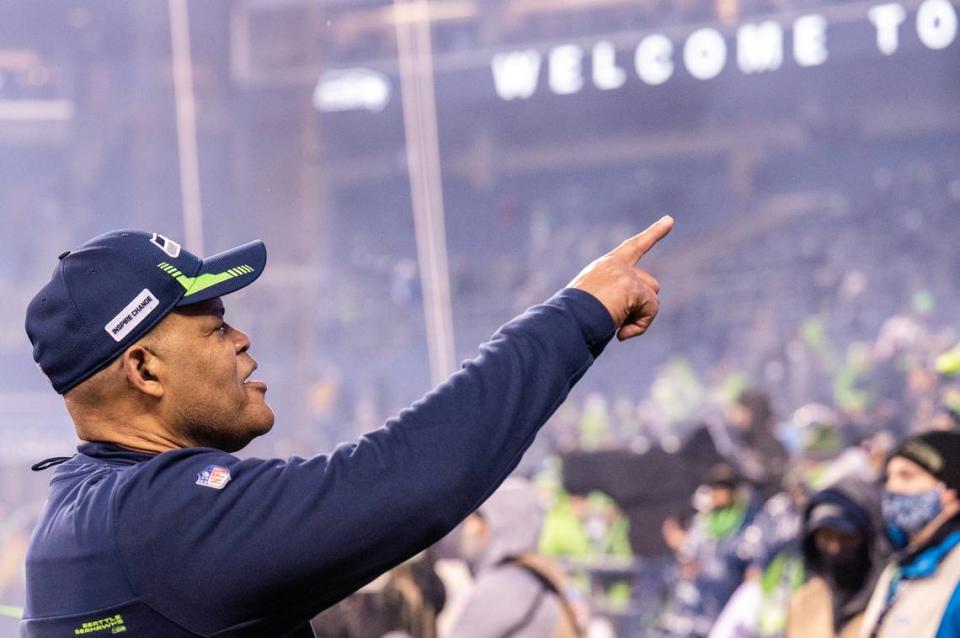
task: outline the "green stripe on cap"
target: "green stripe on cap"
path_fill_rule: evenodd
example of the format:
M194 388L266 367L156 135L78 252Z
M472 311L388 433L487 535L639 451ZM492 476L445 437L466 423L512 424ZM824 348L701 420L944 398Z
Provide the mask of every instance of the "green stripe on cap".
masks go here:
M235 268L231 268L219 273L205 273L192 278L185 275L180 271L164 262L157 266L172 276L183 286L186 291L185 295L186 297L204 290L222 282L230 279L255 272L255 270L248 265L244 264Z
M195 277L180 276L176 277L177 281L186 289L186 297L207 289L215 285L236 277L241 275L234 268L227 271L215 274L211 273L202 274Z

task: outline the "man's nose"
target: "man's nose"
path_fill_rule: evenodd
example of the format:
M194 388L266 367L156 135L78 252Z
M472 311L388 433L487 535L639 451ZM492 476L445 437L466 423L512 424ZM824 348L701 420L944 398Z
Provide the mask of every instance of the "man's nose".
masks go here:
M233 339L236 345L236 350L237 354L245 352L250 348L251 342L249 336L241 330L233 329Z

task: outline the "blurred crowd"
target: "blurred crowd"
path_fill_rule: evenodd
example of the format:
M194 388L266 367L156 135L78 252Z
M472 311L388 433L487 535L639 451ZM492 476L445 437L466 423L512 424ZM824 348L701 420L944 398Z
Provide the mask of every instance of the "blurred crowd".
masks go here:
M849 406L808 404L780 419L767 392L736 379L701 391L702 404L687 428L658 429L654 415L672 412L669 405L610 406L602 395L591 395L581 404L568 402L555 417L546 442L531 452L519 473L453 533L415 561L384 577L380 587L359 593L318 619L316 626L330 636L380 636L392 631L411 636L537 636L570 635L729 638L815 638L859 636L950 636L960 628L960 599L956 594L960 566L955 548L960 542L960 347L932 349L927 341L897 344L898 373L906 391L895 411L879 394ZM386 625L370 631L350 616L369 620L391 596L395 599ZM886 376L880 358L865 367L864 388ZM650 401L684 402L692 394L681 390ZM655 387L676 384L676 371L665 370ZM879 358L887 337L885 329L874 345ZM908 380L923 371L924 384ZM918 605L926 596L935 603Z
M546 174L506 182L491 193L477 193L453 181L447 194L450 273L458 357L468 358L498 324L552 294L575 275L576 265L586 263L635 230L644 211L673 212L689 222L690 236L677 234L675 251L650 263L654 273L668 281L655 345L629 357L605 356L602 374L587 375L574 395L584 404L586 392L601 392L619 419L626 403L637 403L638 389L651 388L646 405L652 431L637 440L629 426L622 431L624 442L687 434L682 430L709 399L707 392L748 378L766 387L784 411L812 402L836 407L853 419L892 427L913 384L928 385L932 371L907 361L952 347L960 302L955 293L960 263L951 232L960 198L960 164L947 148L890 163L881 159L851 171L847 156L874 152L868 147L839 145L834 156L770 158L770 166L760 170L746 199L734 191L721 168L713 163L606 167L579 170L576 175ZM337 222L326 300L315 316L323 349L317 355L314 419L336 438L359 433L335 431L371 413L386 417L423 389L426 377L422 354L421 295L412 233L405 231L402 206L387 187L350 194L337 203L345 209L370 211L384 221L376 233L357 231L347 219ZM362 310L366 299L381 299L393 320L371 336ZM293 315L298 301L278 295L273 305ZM736 221L755 216L769 221L756 230ZM804 180L802 189L792 185L785 175ZM361 347L362 355L338 350ZM789 209L792 194L803 201ZM746 201L757 210L738 211ZM284 347L283 334L277 334L277 348ZM673 393L683 400L666 401Z
M836 191L838 199L710 260L715 270L699 274L704 281L691 307L665 316L667 337L687 356L668 356L649 378L615 364L561 407L520 467L540 497L508 525L479 513L450 539L421 559L448 580L434 631L442 635L465 635L458 618L484 618L479 635L550 635L542 629L519 630L537 614L536 597L554 597L552 622L571 617L596 635L663 636L855 636L888 561L917 558L890 538L880 510L888 457L909 437L925 431L956 431L960 425L960 342L953 289L959 267L950 229L960 197L960 167L946 158L877 167L867 179ZM486 243L482 226L452 224L451 237L471 235L477 252L452 267L459 312L467 316L518 309L562 285L563 264L595 255L629 223L637 183L610 171L595 180L609 203L604 224L581 216L593 193L575 183L507 192L492 207L498 224L519 231L502 233L500 243ZM483 549L499 527L518 532L531 520L542 522L537 542L528 531L525 549L567 575L561 586L551 585L524 566L486 562ZM419 293L411 269L399 266L378 278L392 282L389 299L401 308L417 303ZM518 591L494 581L514 604L488 598L493 574L520 581ZM466 561L474 575L450 578L444 563L453 555ZM692 308L732 306L745 310L705 318ZM658 181L664 201L678 198L668 180ZM937 544L953 531L952 522L934 535ZM490 266L483 274L470 271L476 262ZM638 398L637 384L650 390Z

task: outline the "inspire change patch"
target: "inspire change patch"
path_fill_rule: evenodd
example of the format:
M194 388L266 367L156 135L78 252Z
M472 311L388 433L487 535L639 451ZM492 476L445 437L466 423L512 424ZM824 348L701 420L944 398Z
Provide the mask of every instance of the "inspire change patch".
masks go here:
M138 295L122 310L104 326L105 331L117 342L121 341L154 310L160 306L156 297L146 288Z

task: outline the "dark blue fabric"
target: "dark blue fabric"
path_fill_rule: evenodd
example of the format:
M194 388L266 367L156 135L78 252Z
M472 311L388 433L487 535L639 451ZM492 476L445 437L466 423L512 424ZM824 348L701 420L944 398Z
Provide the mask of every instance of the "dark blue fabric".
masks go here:
M25 318L25 329L33 347L34 360L58 393L64 393L102 368L145 334L176 306L200 301L232 292L252 283L263 271L266 260L266 249L260 240L202 260L161 235L134 230L117 230L101 235L62 255L49 281L31 300ZM207 273L217 273L243 264L251 267L246 271L185 298L186 289L175 276L161 268L161 264L171 266L174 272L190 278ZM144 300L142 307L125 312L135 300ZM129 326L124 331L111 334L110 327Z
M140 627L131 636L179 636L168 629L174 625L190 636L284 636L319 612L444 536L493 492L517 464L537 432L614 334L613 322L599 301L583 291L566 290L502 327L457 374L377 430L326 455L285 460L240 459L225 452L204 448L183 449L156 455L127 451L106 443L81 444L78 455L58 468L27 557L27 600L23 636L63 636L63 617L90 620L125 605L136 605ZM197 484L198 475L212 465L229 469L231 479L222 490ZM166 624L155 630L147 619L150 613Z

